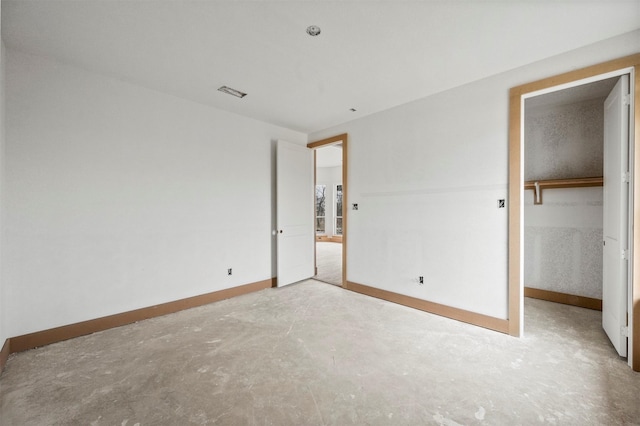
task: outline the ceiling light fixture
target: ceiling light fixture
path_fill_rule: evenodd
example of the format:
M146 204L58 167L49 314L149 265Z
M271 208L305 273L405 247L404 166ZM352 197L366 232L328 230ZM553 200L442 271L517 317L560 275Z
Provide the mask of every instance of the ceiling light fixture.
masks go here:
M310 25L312 26L307 27L306 32L311 36L318 36L321 32L321 28L315 25Z
M238 90L226 86L222 86L217 90L227 94L228 94L241 98L245 97L247 94Z

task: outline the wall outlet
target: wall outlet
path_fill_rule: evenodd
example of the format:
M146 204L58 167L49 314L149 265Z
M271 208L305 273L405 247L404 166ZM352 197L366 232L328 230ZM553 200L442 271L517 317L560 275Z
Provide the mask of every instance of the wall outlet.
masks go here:
M352 203L352 210L358 210L358 204L356 203Z
M424 284L424 278L423 276L419 276L418 278L418 282L420 285Z
M505 199L498 199L498 203L497 204L498 208L505 208Z
M232 275L232 268L229 268L228 271L228 275Z

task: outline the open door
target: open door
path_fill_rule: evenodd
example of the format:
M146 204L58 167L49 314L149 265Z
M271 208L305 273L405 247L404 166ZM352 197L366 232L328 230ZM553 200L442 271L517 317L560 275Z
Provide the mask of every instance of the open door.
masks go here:
M629 76L623 74L605 101L604 134L604 184L603 197L604 201L603 226L603 305L602 314L603 328L620 356L627 356L627 320L628 286L628 231L629 218L628 214L629 202L629 110L628 96L629 92Z
M276 165L277 173L277 278L278 287L294 283L312 277L314 272L314 174L313 151L307 147L280 140L277 143Z

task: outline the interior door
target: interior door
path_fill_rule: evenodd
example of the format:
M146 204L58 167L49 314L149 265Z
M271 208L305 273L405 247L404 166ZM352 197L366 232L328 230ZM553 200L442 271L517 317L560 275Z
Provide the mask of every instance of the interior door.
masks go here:
M307 147L280 140L277 143L277 225L277 282L279 287L294 283L314 276L314 174L313 151Z
M604 110L604 164L603 259L603 303L602 320L604 329L620 356L627 356L627 345L626 328L627 324L628 270L628 224L629 180L628 176L629 166L629 109L627 95L629 91L629 75L623 75L605 101Z

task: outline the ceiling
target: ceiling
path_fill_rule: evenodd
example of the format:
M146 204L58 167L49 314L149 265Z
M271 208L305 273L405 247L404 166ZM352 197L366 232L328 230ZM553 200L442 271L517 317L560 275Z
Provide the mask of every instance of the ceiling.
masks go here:
M604 103L604 99L608 96L620 77L613 77L586 84L578 85L573 87L544 94L529 98L525 100L525 105L527 109L533 109L577 103L597 99L601 99Z
M543 0L305 1L85 0L42 0L16 1L2 0L2 35L5 47L46 57L183 98L306 133L316 131L412 101L457 86L640 28L640 0ZM216 91L223 84L249 94L241 100ZM305 31L312 24L322 29L321 35L312 38Z

